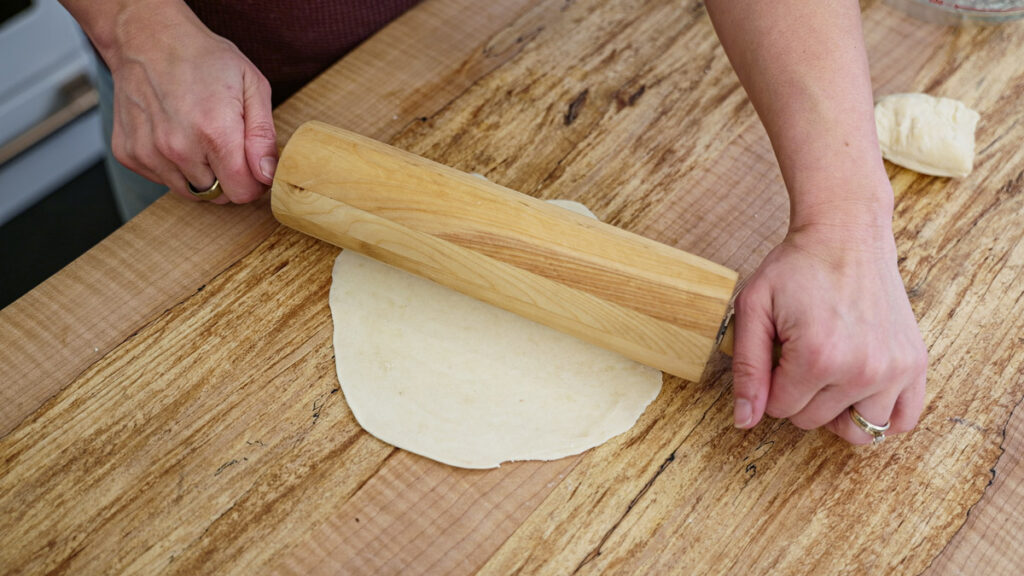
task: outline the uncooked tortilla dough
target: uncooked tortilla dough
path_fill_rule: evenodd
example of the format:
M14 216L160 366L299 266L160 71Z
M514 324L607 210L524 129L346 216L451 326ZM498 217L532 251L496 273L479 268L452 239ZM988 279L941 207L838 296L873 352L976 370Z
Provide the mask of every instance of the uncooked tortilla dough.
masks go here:
M889 95L879 100L874 108L876 127L883 157L892 162L921 173L947 177L965 177L972 171L975 148L975 131L980 115L958 100L934 97L926 94L911 93Z
M342 391L357 421L366 431L383 441L446 464L466 468L492 468L513 460L552 460L582 452L628 430L659 393L662 380L661 372L347 249L335 261L330 295L337 371ZM592 217L584 206L574 203L559 203L583 212Z

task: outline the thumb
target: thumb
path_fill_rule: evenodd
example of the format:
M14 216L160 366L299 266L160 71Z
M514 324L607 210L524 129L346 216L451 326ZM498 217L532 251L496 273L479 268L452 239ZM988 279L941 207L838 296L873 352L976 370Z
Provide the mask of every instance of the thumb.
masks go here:
M771 384L773 364L773 349L775 338L775 329L771 313L771 300L768 294L754 285L748 285L737 297L735 305L735 347L732 365L734 380L734 419L736 428L753 428L763 417Z
M268 82L262 74L253 69L247 69L243 80L244 84L243 107L245 136L245 154L250 170L255 178L265 184L271 184L277 164L276 133L272 114L271 97L271 90Z

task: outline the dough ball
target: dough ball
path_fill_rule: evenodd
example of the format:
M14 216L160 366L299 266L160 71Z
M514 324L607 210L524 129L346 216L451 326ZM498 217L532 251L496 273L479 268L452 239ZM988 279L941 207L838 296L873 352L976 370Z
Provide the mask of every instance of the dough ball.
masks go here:
M889 95L879 100L874 107L876 126L883 157L896 164L924 174L947 177L965 177L972 171L975 149L975 130L980 115L958 100L936 97L919 93Z

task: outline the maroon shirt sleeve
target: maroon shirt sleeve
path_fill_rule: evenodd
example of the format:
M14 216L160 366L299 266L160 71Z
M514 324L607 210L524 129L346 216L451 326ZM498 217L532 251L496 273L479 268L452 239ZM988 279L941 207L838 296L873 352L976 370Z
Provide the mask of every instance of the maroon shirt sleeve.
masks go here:
M211 30L233 42L263 73L271 83L275 105L296 91L364 40L414 5L420 0L186 0L188 5Z

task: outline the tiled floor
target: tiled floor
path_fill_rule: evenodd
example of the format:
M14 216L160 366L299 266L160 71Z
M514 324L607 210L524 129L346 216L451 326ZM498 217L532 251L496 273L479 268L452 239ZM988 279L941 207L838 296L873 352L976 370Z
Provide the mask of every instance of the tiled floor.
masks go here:
M110 190L103 163L96 164L69 183L0 228L0 308L6 306L59 270L107 236L121 224Z

